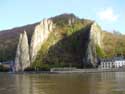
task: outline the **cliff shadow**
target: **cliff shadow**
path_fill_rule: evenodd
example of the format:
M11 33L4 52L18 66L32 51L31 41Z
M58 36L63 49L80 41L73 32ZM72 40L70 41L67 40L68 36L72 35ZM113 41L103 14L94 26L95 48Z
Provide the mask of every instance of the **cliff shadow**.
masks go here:
M89 41L90 30L90 26L92 25L89 25L84 28L78 31L77 31L71 35L69 36L65 35L63 39L59 40L57 43L50 47L47 53L44 57L40 57L43 58L41 62L45 64L47 64L51 65L55 67L57 66L58 67L74 67L83 68L84 66L83 57L84 59L87 50L88 44L90 40Z

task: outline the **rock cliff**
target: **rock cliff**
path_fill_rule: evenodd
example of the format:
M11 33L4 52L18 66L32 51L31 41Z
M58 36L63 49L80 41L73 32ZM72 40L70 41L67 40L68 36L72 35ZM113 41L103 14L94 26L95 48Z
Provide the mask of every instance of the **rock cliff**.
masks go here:
M35 26L35 28L31 37L28 36L29 42L29 46L28 44L27 35L25 31L23 34L20 34L19 42L18 43L15 61L16 63L16 71L22 71L26 68L32 65L31 68L37 70L44 70L49 69L53 67L70 67L68 66L80 68L87 67L95 67L97 66L99 61L98 60L99 57L109 55L106 53L111 53L111 57L113 52L118 54L119 50L118 48L118 52L115 52L117 43L119 46L117 48L121 47L121 46L121 42L120 44L118 44L119 39L122 43L123 47L125 47L123 37L121 40L121 36L117 37L116 35L110 34L102 31L100 27L97 23L90 20L77 18L78 17L68 14L63 14L65 15L60 15L49 19L45 19ZM112 47L111 43L115 43L113 47ZM113 40L112 42L112 37L109 35L114 36ZM111 47L112 48L114 49L112 51ZM108 34L108 39L107 37Z
M41 21L41 23L36 26L35 29L34 33L33 34L31 39L30 50L30 58L32 63L36 58L37 54L41 47L44 42L44 40L45 42L48 37L50 32L52 32L53 26L53 25L52 21L48 19L43 19L45 20Z
M31 66L29 65L35 60L39 50L40 50L40 49L42 45L46 40L48 38L49 34L52 30L53 28L53 24L51 20L45 19L42 22L36 26L35 29L31 38L30 49L29 47L27 35L25 31L24 32L23 34L20 34L20 36L17 48L15 60L15 71L23 71L27 68Z
M22 69L21 65L22 67L22 65L20 61L20 53L21 55L20 49L22 37L22 33L21 35L20 33L19 40L16 52L15 62L15 66L13 67L16 67L12 69L15 69L12 71L21 71Z
M88 39L87 46L85 54L85 58L84 56L83 61L87 66L92 66L96 67L98 62L98 60L97 49L96 51L97 47L102 48L103 45L102 40L103 36L102 35L102 31L98 24L95 22L91 25L90 30L88 33Z
M103 46L102 39L103 39L101 27L95 22L91 25L90 35L90 39L93 40L94 44L95 44L101 47Z
M26 68L30 66L30 62L29 51L29 47L27 35L25 31L24 30L23 34L20 34L19 43L18 43L16 55L15 60L15 70L16 72L20 71L24 71L25 69Z

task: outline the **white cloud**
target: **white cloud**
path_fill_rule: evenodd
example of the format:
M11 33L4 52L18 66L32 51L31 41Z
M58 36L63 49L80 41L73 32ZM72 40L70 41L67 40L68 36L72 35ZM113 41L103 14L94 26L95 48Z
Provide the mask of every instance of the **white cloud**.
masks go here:
M118 17L118 15L113 12L115 11L111 8L108 8L104 10L99 12L98 14L97 12L98 17L102 20L114 22L115 21L117 21Z

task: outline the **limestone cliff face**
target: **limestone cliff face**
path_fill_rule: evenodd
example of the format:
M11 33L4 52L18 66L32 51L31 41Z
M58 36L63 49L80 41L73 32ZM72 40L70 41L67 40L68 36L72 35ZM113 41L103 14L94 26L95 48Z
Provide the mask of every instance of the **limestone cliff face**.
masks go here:
M18 71L16 72L20 71L24 71L25 69L26 68L30 66L30 62L29 51L29 47L27 35L25 31L24 30L23 34L20 34L19 42L18 45L15 59L15 71Z
M40 24L35 27L35 30L33 34L31 39L30 50L30 58L32 63L36 58L37 54L40 49L42 44L43 44L45 40L47 40L48 37L50 32L52 32L53 25L52 21L48 19L44 19Z
M21 67L22 65L20 61L20 53L21 55L20 48L22 38L22 34L20 34L19 39L19 40L16 53L15 62L15 68L13 68L15 72L16 71L21 71Z
M83 59L83 61L84 65L91 66L95 67L97 65L98 61L98 57L96 49L97 49L97 46L101 48L102 48L103 45L102 40L102 32L100 27L95 22L93 23L87 27L86 26L86 31L82 33L80 30L80 36L79 33L76 33L68 37L67 38L67 42L63 41L65 40L61 40L60 39L59 44L56 44L52 47L55 47L53 51L50 49L46 49L52 54L56 53L54 52L58 52L57 54L59 55L56 55L61 57L62 55L60 52L62 50L63 50L65 54L64 55L66 55L73 56L71 55L77 53L79 56L74 59L75 58L71 58L75 60L80 59L79 62L81 64ZM53 22L49 19L44 19L41 23L36 26L31 38L31 41L30 46L29 48L27 36L26 32L22 33L24 34L20 34L19 42L18 44L15 61L16 65L16 71L24 71L28 66L29 68L31 63L32 64L35 60L38 54L38 53L42 48L43 45L44 47L44 43L48 41L49 34L53 31ZM56 61L52 61L53 59L51 58L51 54L50 56L49 54L45 56L49 56L47 57L50 61L48 62L54 62ZM64 57L63 60L66 64L67 62L68 61L73 61ZM75 48L68 48L70 49L69 51L67 50L68 46L72 46L71 45ZM60 45L60 43L64 44L65 43L67 44L66 47ZM77 51L84 51L83 54L78 54L79 52ZM77 44L73 45L72 42L74 42L74 40ZM58 61L60 61L62 60L57 57L54 57L59 59ZM58 46L60 46L59 49L55 48ZM81 47L81 48L77 48L75 47ZM85 50L82 50L83 48ZM84 37L86 38L81 38ZM76 52L73 51L75 50ZM41 61L42 62L45 60ZM47 61L46 59L45 62ZM71 43L69 43L70 41ZM80 50L78 49L82 49Z
M102 35L101 28L97 25L98 24L94 22L91 26L90 31L87 33L89 33L87 45L86 49L85 56L83 59L83 62L88 65L91 65L95 67L97 65L98 61L97 57L96 48L98 46L101 48L103 46L102 41Z
M94 42L94 44L95 44L101 47L103 46L102 39L103 35L102 37L102 32L100 31L102 31L98 24L95 22L91 25L90 36L90 40Z
M52 31L53 25L52 21L50 20L45 19L38 25L37 25L31 39L30 48L29 50L29 47L27 35L25 31L24 32L23 34L20 34L19 42L18 43L16 55L15 60L15 71L23 71L28 67L30 67L30 63L31 63L35 60L39 50L40 50L41 47L44 42L48 37L50 32Z

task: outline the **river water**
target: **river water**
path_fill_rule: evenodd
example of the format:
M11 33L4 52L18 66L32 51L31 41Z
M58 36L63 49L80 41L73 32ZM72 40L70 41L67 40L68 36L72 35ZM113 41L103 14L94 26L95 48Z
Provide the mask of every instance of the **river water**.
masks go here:
M125 94L125 72L107 72L103 73L91 73L73 74L16 74L0 73L0 94Z

